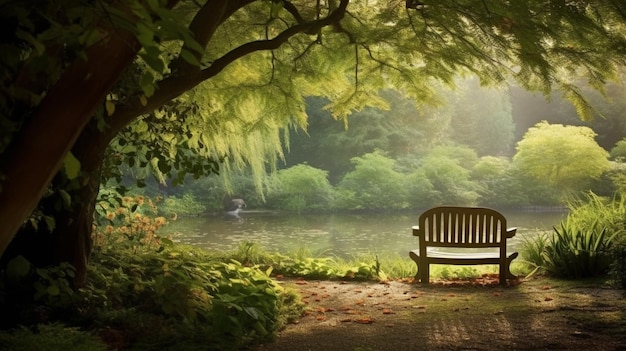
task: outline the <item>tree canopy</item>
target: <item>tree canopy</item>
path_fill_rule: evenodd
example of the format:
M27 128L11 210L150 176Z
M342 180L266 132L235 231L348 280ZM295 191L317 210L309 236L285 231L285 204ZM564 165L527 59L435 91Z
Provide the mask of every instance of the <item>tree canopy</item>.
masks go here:
M524 138L517 145L517 153L514 158L519 170L526 173L540 182L546 182L564 191L588 181L593 178L597 178L610 168L607 151L601 148L594 139L596 135L589 127L565 126L558 124L550 124L544 121L529 129Z
M106 164L131 163L153 168L161 175L179 177L186 172L206 174L231 165L250 164L259 171L282 155L279 134L286 126L306 127L305 96L327 97L327 108L337 119L368 106L389 107L377 91L392 86L418 101L436 101L436 82L453 85L458 74L476 74L482 84L500 83L512 78L526 88L548 93L556 87L573 102L581 116L590 117L592 109L576 87L574 77L583 77L592 86L600 90L624 63L626 5L614 0L584 1L534 0L520 2L446 1L254 0L136 0L119 2L74 0L46 1L37 3L1 0L0 11L3 85L0 89L0 224L0 254L35 208L54 220L50 261L68 261L80 268L88 257L95 199ZM107 148L116 139L118 151ZM146 139L145 148L136 141Z

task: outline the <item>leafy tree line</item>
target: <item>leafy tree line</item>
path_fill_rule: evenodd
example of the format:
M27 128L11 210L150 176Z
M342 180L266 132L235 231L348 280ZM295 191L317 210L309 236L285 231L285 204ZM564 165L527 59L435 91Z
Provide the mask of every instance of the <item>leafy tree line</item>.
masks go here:
M549 123L544 121L529 129L524 137L517 145L514 156L479 156L475 150L463 145L442 145L431 148L427 153L395 158L380 150L351 158L352 168L334 184L329 180L329 171L303 163L279 170L269 177L266 184L265 200L254 196L254 189L244 175L233 184L241 196L250 198L246 200L249 208L283 210L300 212L349 211L392 211L410 209L422 209L438 205L480 205L499 208L516 208L526 206L564 206L570 199L590 190L600 195L609 196L622 190L624 176L622 162L610 161L610 154L595 142L596 135L590 128ZM178 202L184 202L189 210L195 205L200 212L221 210L221 198L229 199L227 193L215 177L196 181L194 186L178 189ZM199 213L183 210L183 214ZM618 143L616 150L624 143Z
M626 130L622 127L626 102L623 98L623 83L608 84L605 98L591 92L588 86L584 89L594 103L595 118L588 121L580 121L572 105L557 96L550 102L541 97L522 91L513 84L505 89L481 88L475 79L459 80L457 90L441 90L442 104L434 106L417 106L398 92L390 90L380 92L391 105L387 110L368 108L354 113L348 118L347 125L336 122L323 106L329 102L315 98L308 99L307 112L309 116L307 133L290 134L289 152L285 154L286 161L280 164L286 168L302 162L329 171L329 180L335 185L352 167L350 159L377 150L382 150L389 156L397 159L418 154L425 154L436 145L447 144L458 144L474 149L479 156L514 156L516 143L522 139L527 130L543 120L556 124L590 127L596 134L595 140L608 152L615 147L617 142L626 136Z

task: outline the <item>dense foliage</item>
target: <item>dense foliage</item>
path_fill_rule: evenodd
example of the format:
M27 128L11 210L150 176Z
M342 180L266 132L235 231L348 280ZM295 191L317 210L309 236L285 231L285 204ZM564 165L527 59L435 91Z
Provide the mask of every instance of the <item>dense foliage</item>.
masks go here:
M623 287L626 280L626 266L624 258L626 233L626 227L623 219L626 214L626 208L623 196L611 199L601 197L589 192L587 195L569 203L570 211L566 220L554 228L554 232L547 232L535 237L526 238L522 250L523 259L529 264L537 269L541 269L552 275L571 279L604 275L610 272L617 283Z
M394 158L387 152L380 150L353 157L351 169L334 184L330 182L328 171L301 164L279 170L268 182L266 201L255 196L255 190L244 177L235 178L231 185L238 195L247 199L248 209L269 209L300 212L357 211L393 211L411 209L422 209L443 204L466 205L479 205L498 208L522 208L526 206L565 206L571 196L592 188L601 196L610 196L623 187L623 168L620 162L610 162L608 153L595 142L593 133L588 127L559 125L540 122L517 145L518 152L512 157L487 155L479 157L474 149L458 144L433 146L418 154ZM193 182L193 186L178 187L178 197L171 200L188 208L197 207L200 214L204 208L221 211L222 196L226 191L217 178L205 178ZM152 187L152 194L164 195Z

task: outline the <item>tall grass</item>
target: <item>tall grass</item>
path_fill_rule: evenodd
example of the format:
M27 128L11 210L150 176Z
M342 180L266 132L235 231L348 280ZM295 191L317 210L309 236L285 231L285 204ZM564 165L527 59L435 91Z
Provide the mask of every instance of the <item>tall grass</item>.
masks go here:
M544 268L549 272L555 276L569 278L578 278L602 275L607 273L610 265L610 257L609 250L613 239L617 233L608 236L606 228L600 230L595 224L587 228L581 228L565 220L560 226L555 228L555 234L548 241L542 254Z
M621 196L616 196L611 199L602 198L590 192L584 196L570 201L568 205L570 211L567 218L558 226L554 228L554 232L542 234L524 241L521 250L523 262L536 270L542 269L555 276L569 278L577 278L594 276L606 274L612 266L613 275L619 280L625 281L626 255L622 255L622 265L615 261L621 256L614 254L619 251L619 247L626 247L624 238L626 221L626 200Z

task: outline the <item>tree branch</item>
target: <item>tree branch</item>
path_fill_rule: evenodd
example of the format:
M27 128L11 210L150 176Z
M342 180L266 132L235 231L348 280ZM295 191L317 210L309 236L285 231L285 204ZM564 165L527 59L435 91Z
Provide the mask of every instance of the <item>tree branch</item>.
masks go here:
M229 0L210 0L205 3L196 14L189 25L189 29L199 46L205 48L219 26L235 12L245 6L257 0L241 0L237 1ZM192 65L179 56L171 65L172 71L176 74L183 74L187 71L198 71L200 67ZM191 48L189 44L185 43L182 50L186 50L194 54L198 61L200 62L204 53Z
M170 76L159 83L159 88L152 97L148 99L146 104L142 105L138 98L128 105L118 107L110 119L108 133L112 137L134 120L137 116L148 113L196 86L202 82L217 75L230 64L238 59L254 52L272 50L277 49L295 35L319 30L327 26L338 23L344 16L350 0L341 0L341 4L326 17L318 20L296 24L288 28L272 39L254 41L246 43L232 50L214 61L210 67L198 71L188 72L181 76Z

